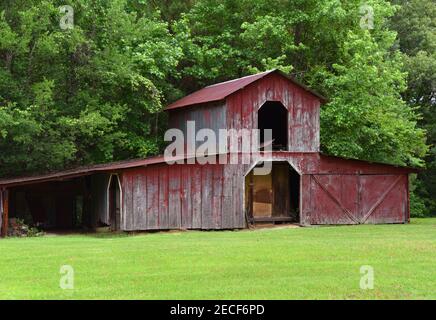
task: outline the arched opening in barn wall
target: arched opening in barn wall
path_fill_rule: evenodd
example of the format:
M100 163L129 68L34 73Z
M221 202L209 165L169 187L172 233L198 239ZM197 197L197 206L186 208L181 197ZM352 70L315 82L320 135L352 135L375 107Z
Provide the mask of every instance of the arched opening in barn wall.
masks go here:
M282 223L280 222L296 223L300 223L300 175L288 162L284 161L268 163L272 166L269 174L260 175L255 173L254 168L245 176L245 208L248 217L251 223L262 222ZM262 162L256 166L263 166Z
M112 231L120 230L121 208L121 184L119 178L117 174L113 174L110 178L108 190L108 210L109 224Z
M288 111L282 103L275 101L266 101L261 107L258 111L258 128L260 131L260 145L267 144L271 143L265 136L264 129L271 129L272 131L272 150L288 150Z

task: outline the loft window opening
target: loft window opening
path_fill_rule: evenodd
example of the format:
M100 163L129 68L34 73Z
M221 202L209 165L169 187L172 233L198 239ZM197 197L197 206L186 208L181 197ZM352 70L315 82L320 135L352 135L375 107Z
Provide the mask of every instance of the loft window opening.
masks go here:
M260 131L260 145L262 150L262 146L272 144L272 150L277 151L284 151L288 150L288 111L282 103L274 101L268 101L258 110L258 128ZM265 129L272 129L272 139L266 139L269 137L265 137Z

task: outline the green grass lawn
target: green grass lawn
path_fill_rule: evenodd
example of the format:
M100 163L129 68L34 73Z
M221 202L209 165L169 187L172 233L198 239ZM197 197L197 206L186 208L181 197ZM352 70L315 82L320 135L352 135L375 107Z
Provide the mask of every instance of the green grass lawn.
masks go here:
M415 219L408 225L374 225L270 229L245 231L154 233L135 235L87 235L53 236L0 240L0 299L7 299L348 299L436 299L436 219ZM62 290L59 286L61 265L70 265L75 269L74 290ZM374 290L360 290L360 268L363 264L374 267Z

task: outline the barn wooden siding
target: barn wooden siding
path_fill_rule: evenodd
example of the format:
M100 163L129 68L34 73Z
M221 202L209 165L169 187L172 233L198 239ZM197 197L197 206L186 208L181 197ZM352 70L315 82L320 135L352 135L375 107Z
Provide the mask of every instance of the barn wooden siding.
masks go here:
M301 154L275 155L274 159L287 159L300 174L301 178L300 224L305 225L329 224L393 223L404 223L410 220L408 180L410 169L387 165L354 160L349 160L317 154Z
M195 134L202 129L210 129L215 133L218 138L219 129L225 129L227 121L226 107L224 102L216 102L214 103L204 104L193 107L189 107L181 109L177 109L171 112L169 118L169 124L170 128L176 128L181 130L184 134L186 140L188 136L187 131L187 121L195 121ZM193 144L197 147L204 142L199 141L195 141L195 136L193 136ZM185 139L185 145L188 143Z
M184 132L186 138L186 121L195 121L196 131L205 128L211 129L218 135L218 129L256 129L258 125L258 110L268 101L281 102L288 111L288 151L295 152L318 152L320 147L319 131L320 127L319 117L320 109L320 99L311 93L295 84L277 73L271 73L226 98L225 101L205 103L171 110L169 114L169 120L170 128L178 128ZM247 140L251 141L251 135L247 135ZM228 149L223 152L231 151ZM197 142L197 146L201 143Z
M272 73L257 81L252 83L242 90L238 91L227 98L226 102L227 110L227 128L239 130L242 129L253 129L257 128L258 120L258 111L266 101L274 101L281 102L288 111L288 151L295 152L318 152L320 143L319 133L320 125L319 121L320 105L320 99L276 73Z
M352 224L375 223L404 223L409 220L408 211L408 201L407 190L408 178L406 174L390 174L382 175L360 174L350 175L334 174L316 174L305 177L304 182L307 191L303 196L302 209L303 207L302 223L306 225L325 224Z
M208 164L204 165L194 164L156 164L141 168L125 170L120 173L123 192L122 229L128 231L138 230L179 229L234 229L246 227L244 190L245 186L245 175L249 173L256 164L263 160L287 161L301 176L300 221L301 225L334 224L382 223L403 223L409 220L408 175L407 170L391 166L323 156L317 153L274 152L271 158L266 159L259 157L247 165L237 164Z
M409 169L387 165L354 160L349 160L321 155L317 153L312 154L298 153L274 153L271 159L275 161L288 161L300 175L301 192L300 205L300 224L305 225L330 224L396 223L404 223L410 220L408 179Z
M4 233L7 226L9 198L12 210L19 201L13 196L21 185L31 194L29 198L38 208L38 198L56 191L61 199L58 206L64 214L55 219L69 224L71 207L63 204L72 202L75 195L82 195L92 202L89 224L109 223L107 190L110 174L118 174L121 182L121 229L129 231L140 230L193 229L236 229L246 227L245 196L245 177L259 161L286 161L300 174L300 195L299 212L301 225L380 223L403 223L410 220L408 174L417 171L413 169L320 155L319 124L320 105L326 99L277 70L266 72L210 86L189 95L168 106L170 127L182 130L186 134L186 121L195 121L196 130L211 129L216 133L220 129L253 129L258 127L258 110L268 101L279 102L288 110L288 151L273 152L269 155L255 154L253 159L249 154L232 153L227 155L227 164L166 164L162 156L75 169L41 176L0 180L0 208ZM77 185L67 194L57 187L59 181L65 181L65 185ZM45 190L40 186L43 182L51 185Z
M121 180L123 196L122 225L124 230L180 229L232 229L245 227L245 218L242 210L243 204L243 178L238 174L241 172L240 165L232 165L210 164L203 165L193 164L176 164L172 165L162 164L147 167L123 171L121 175Z

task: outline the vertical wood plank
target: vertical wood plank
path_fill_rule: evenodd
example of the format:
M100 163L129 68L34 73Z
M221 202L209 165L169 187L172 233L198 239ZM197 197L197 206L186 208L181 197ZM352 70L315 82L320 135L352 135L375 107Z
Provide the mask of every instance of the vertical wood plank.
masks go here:
M148 168L147 187L147 229L159 229L159 182L158 171L154 168Z
M300 186L301 184L300 191L300 224L303 225L310 225L311 203L311 194L313 190L312 191L311 181L311 177L312 176L304 174L300 176Z
M180 191L180 165L174 164L169 167L169 208L168 206L169 212L169 229L181 229L181 214Z
M213 190L212 207L213 227L216 229L222 229L222 202L221 204L222 196L222 185L223 179L222 175L223 175L222 165L217 164L212 166L213 176Z
M234 227L237 228L243 228L245 225L245 214L243 202L243 188L242 184L245 183L245 179L243 177L244 173L243 172L242 165L238 164L233 166L234 170L232 181L233 198L233 202L232 207L233 205Z
M291 131L292 142L290 150L296 152L303 151L301 145L303 139L302 132L302 104L303 104L301 92L298 88L294 93L294 99L293 112L292 116L294 121L293 120L292 133Z
M239 206L239 215L238 213L239 219L239 228L245 228L246 226L246 222L244 206L244 198L245 180L244 175L245 171L249 165L240 165L238 166L239 170L237 178L238 182L238 187L237 194Z
M123 177L123 203L124 225L124 230L126 231L133 230L132 226L134 210L133 209L133 198L132 193L133 189L132 186L133 178L131 173L130 172L126 172Z
M192 180L191 185L191 195L192 199L191 203L192 207L192 227L197 229L202 227L202 189L201 187L203 182L202 177L202 173L201 166L195 164L191 169Z
M212 174L211 165L201 165L202 175L202 201L201 205L202 209L202 229L212 229L214 226L212 214L211 201L211 197L213 196L212 191Z
M161 229L169 229L168 207L169 205L169 191L168 164L163 166L158 169L159 175L159 224Z
M188 229L192 228L192 224L191 201L191 165L186 164L181 166L181 227L184 229Z
M319 152L320 150L320 103L318 100L314 100L313 115L313 119L315 123L314 132L315 138L313 151Z
M223 185L222 212L222 228L227 229L234 228L234 218L232 204L232 199L233 195L232 190L232 169L233 165L227 164L229 165L224 165L223 171L224 177L223 181Z
M133 181L132 185L133 189L133 205L132 227L136 230L147 230L147 171L145 170L140 173L138 173L133 176Z

